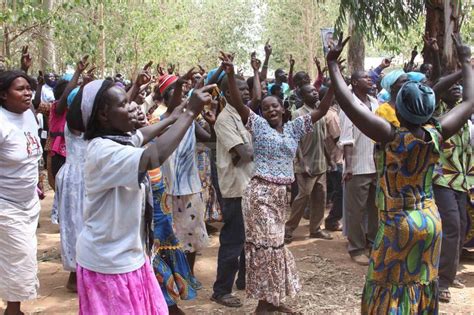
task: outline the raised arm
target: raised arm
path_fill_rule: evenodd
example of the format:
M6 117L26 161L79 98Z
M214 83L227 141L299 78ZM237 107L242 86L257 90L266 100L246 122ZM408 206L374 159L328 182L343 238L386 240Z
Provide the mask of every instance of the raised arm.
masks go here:
M151 79L150 69L153 62L149 61L143 68L138 75L127 94L129 101L134 101L137 96L140 92L140 87L143 85L147 84Z
M27 75L29 68L30 68L32 63L32 59L28 51L28 45L26 45L22 47L22 54L20 62L20 67Z
M71 80L67 84L65 89L59 100L57 105L55 108L55 113L58 115L62 115L66 109L67 107L67 99L71 91L78 85L78 81L80 76L84 70L88 67L89 63L88 64L87 60L89 56L85 54L85 56L81 58L82 59L78 61L76 65L76 69Z
M439 98L439 94L448 89L454 84L462 78L462 70L460 70L455 72L448 75L442 77L434 84L432 88L434 91L437 98Z
M262 70L260 74L260 81L263 81L267 79L267 76L269 59L272 53L272 47L269 43L269 39L268 39L264 47L265 54L265 58L263 63Z
M293 76L295 61L292 55L290 54L289 62L290 66L288 76L288 82L290 89L294 89L295 88L293 80Z
M174 111L167 117L154 124L147 126L143 127L139 129L143 136L143 145L148 143L156 137L158 137L166 131L168 127L175 123L181 115L185 106L187 103L187 101L183 101L180 105L176 107Z
M254 72L253 80L252 97L251 101L250 102L249 107L255 112L257 111L260 105L261 101L261 94L262 96L261 85L259 75L259 71L261 63L261 61L260 60L256 58L256 53L254 52L251 56L251 66Z
M222 66L228 77L228 84L230 93L231 101L229 102L237 111L241 117L244 126L247 122L248 118L250 114L250 109L244 105L241 97L239 89L237 86L235 78L234 67L233 63L227 58L223 58ZM223 57L226 55L222 53Z
M38 108L41 102L41 95L42 89L44 85L45 81L44 80L44 76L41 70L39 73L37 80L38 82L36 90L34 99L33 99L32 103L35 109L39 109Z
M471 56L471 51L469 46L462 43L461 37L458 35L453 35L453 39L462 68L463 90L463 99L462 103L452 109L446 114L439 119L442 129L442 133L443 139L448 139L460 129L473 114L474 100L474 79L473 72L470 60Z
M174 108L180 104L181 104L183 91L183 85L190 80L192 80L193 75L197 72L194 72L194 67L193 67L183 76L179 77L175 84L175 86L173 94L168 106L167 112L170 113L174 110Z
M175 123L170 127L150 145L144 151L140 160L139 171L142 172L156 168L163 164L170 155L172 154L179 144L187 131L189 127L196 117L203 109L204 105L211 101L211 96L208 92L213 89L216 85L209 85L200 89L194 90L189 101L185 112L179 115Z
M367 136L377 142L388 142L392 140L394 136L390 124L381 118L356 103L351 92L345 82L340 71L337 60L350 37L342 41L342 32L336 46L331 47L327 55L327 61L332 84L334 87L336 98L339 104L346 114L361 131Z
M316 122L324 116L325 116L330 107L334 100L334 89L332 85L328 90L318 107L312 110L311 115L312 122L314 123Z
M313 85L317 90L318 92L321 87L324 79L324 74L322 69L321 68L321 64L318 58L316 56L312 59L315 63L318 72L317 77Z
M429 37L428 33L427 32L423 38L425 45L431 52L433 56L433 70L431 74L430 81L432 85L433 83L437 81L441 74L441 64L439 52L439 47L437 43L437 39L433 37Z

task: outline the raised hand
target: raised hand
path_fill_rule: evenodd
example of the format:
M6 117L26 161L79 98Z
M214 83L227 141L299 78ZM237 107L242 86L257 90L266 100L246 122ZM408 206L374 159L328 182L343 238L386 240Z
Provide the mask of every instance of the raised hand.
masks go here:
M169 75L172 75L174 72L176 66L174 64L170 63L168 65L167 71Z
M418 54L417 47L418 46L415 46L411 53L411 57L413 61L414 60Z
M86 85L86 84L95 80L95 76L94 72L96 68L97 67L93 66L85 73L84 73L82 77L83 81L82 85Z
M337 62L337 61L341 54L343 50L345 45L346 45L350 38L350 36L343 40L343 34L341 31L341 33L338 40L336 44L330 47L329 46L329 51L326 57L327 62Z
M76 66L76 70L78 73L82 73L87 68L89 64L88 61L89 55L85 55L77 62Z
M295 60L294 60L292 55L290 53L289 59L289 63L291 68L294 67L295 63Z
M156 66L156 70L159 76L163 76L165 74L164 69L161 65L162 64L157 64Z
M391 63L392 60L389 58L384 58L381 63L381 67L383 68L387 68L390 67Z
M202 77L206 72L206 70L201 66L203 65L198 64L199 72L201 75Z
M40 69L38 72L37 82L38 80L38 85L44 85L45 83L44 75L42 71Z
M203 111L204 105L209 104L210 104L212 100L212 96L209 92L218 86L215 84L210 85L205 86L202 88L193 90L193 92L190 98L187 106L187 110L196 117L198 115Z
M272 53L272 47L269 42L270 40L269 38L265 44L264 48L265 54L266 56L270 56Z
M30 68L32 63L32 59L28 51L28 45L26 45L22 47L22 49L21 64L21 69L27 72L29 68Z
M177 83L182 84L183 84L193 79L193 77L197 72L198 71L194 71L195 67L192 67L186 74L180 77L179 78L177 82Z
M314 56L313 59L314 62L317 67L318 70L322 69L321 68L321 64L317 56Z
M254 71L259 71L259 70L261 66L261 61L255 57L256 56L252 54L251 57L251 66Z
M226 53L222 51L220 51L221 56L219 56L219 58L221 61L228 60L228 61L233 62L235 54L236 53Z
M135 85L136 85L139 87L148 83L151 79L150 69L153 62L151 61L149 61L143 68L138 75L135 81Z
M464 44L463 45L462 39L459 33L455 34L452 34L453 41L456 48L458 57L461 62L465 61L469 62L471 57L471 50L469 46Z
M234 69L233 60L233 56L231 60L230 57L231 54L225 53L222 51L220 51L221 55L219 58L222 62L221 65L226 74L234 74Z

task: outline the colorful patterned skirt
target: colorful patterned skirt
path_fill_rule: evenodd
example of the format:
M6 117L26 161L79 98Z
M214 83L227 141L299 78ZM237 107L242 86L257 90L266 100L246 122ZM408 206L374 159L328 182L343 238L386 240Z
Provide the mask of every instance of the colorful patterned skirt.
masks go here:
M380 215L380 227L373 248L362 299L362 314L438 314L438 270L442 233L440 216L434 203L430 202L428 206L422 210L391 212L383 211Z
M195 289L191 286L192 280L192 276L188 262L179 242L174 233L172 223L172 214L169 210L165 212L166 207L162 207L162 201L167 198L164 194L165 187L159 183L153 185L154 217L154 255L152 259L152 263L155 275L159 283L168 306L175 305L180 299L185 300L190 300L195 298L197 294Z
M289 207L289 198L286 185L275 184L258 178L252 178L243 198L243 212L245 228L246 288L247 296L254 299L263 300L278 306L286 296L293 296L301 289L293 255L284 245L284 241L286 214Z
M202 143L198 143L196 148L197 154L197 166L202 186L202 193L201 191L202 198L205 204L205 222L220 222L223 220L221 207L218 201L216 189L214 187L212 182L211 161L211 150Z

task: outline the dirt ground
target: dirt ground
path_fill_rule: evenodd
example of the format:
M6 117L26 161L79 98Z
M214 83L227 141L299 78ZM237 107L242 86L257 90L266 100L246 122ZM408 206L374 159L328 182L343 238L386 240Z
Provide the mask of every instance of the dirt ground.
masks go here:
M358 314L361 295L366 269L353 263L346 252L346 243L341 233L333 233L335 239L330 241L322 240L310 240L306 238L308 227L308 221L303 220L294 237L295 241L289 246L295 257L303 287L302 292L295 298L286 302L291 305L296 306L303 314ZM38 299L24 303L23 308L25 314L77 314L78 304L77 295L67 291L65 287L68 275L62 268L60 259L59 232L58 226L52 224L49 218L53 195L52 191L48 191L46 199L42 201L42 209L40 221L41 226L38 230L38 251L40 290ZM244 291L236 291L237 295L243 299L244 307L237 309L230 309L210 301L211 289L215 278L218 244L218 233L211 236L211 246L205 250L198 256L196 266L196 275L203 284L203 289L199 291L197 300L191 301L184 301L180 305L187 314L251 314L256 305L256 301L245 299ZM474 261L462 261L460 268L460 278L466 285L465 289L451 289L453 301L449 304L441 304L441 314L474 314ZM6 305L0 301L0 315Z

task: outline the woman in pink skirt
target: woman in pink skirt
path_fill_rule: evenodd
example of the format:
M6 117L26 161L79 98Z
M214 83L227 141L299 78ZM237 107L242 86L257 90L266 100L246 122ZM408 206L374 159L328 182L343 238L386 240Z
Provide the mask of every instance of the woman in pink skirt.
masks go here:
M112 81L96 80L88 84L78 93L68 114L68 124L71 128L85 132L84 136L88 143L84 173L86 195L83 216L83 228L77 240L77 280L80 314L168 314L168 308L151 267L149 255L153 239L152 223L153 203L148 179L146 171L160 166L174 150L190 125L211 97L206 88L194 92L187 105L186 112L182 112L182 105L170 117L154 125L142 128L134 132L137 121L136 106L130 105L127 95L124 90L114 85ZM137 87L149 80L149 75L144 71L136 81ZM163 134L145 149L141 147L159 134Z

